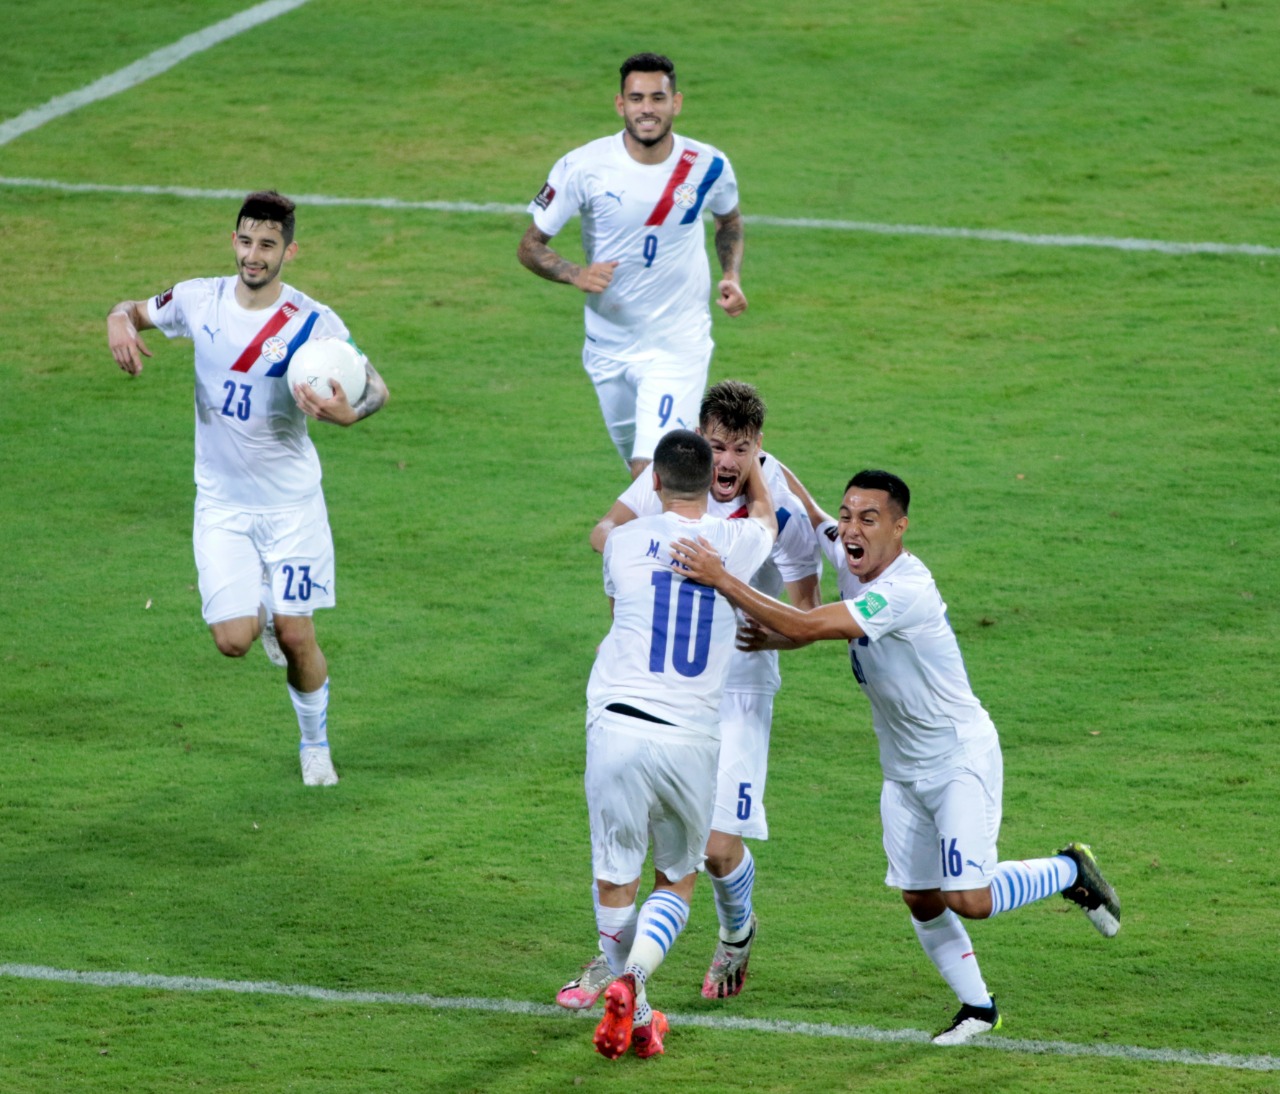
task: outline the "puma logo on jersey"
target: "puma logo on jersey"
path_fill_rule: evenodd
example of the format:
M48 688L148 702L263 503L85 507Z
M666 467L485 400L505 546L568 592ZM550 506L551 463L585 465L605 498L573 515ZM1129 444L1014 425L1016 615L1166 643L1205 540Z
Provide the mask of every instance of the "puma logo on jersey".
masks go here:
M622 193L616 194L610 191L606 191L604 196L614 198L618 203L620 207L622 203ZM625 194L625 191L621 192Z
M221 332L219 327L217 330L210 330L207 324L202 326L202 330L208 334L213 344L216 340L216 334Z

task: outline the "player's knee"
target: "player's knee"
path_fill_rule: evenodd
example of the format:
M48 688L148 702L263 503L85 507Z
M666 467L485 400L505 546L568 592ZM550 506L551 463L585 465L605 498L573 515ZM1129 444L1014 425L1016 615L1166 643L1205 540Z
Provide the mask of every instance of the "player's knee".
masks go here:
M931 890L919 891L903 890L901 895L913 918L920 922L927 922L944 913L947 909L947 905L940 890Z
M244 657L252 647L252 639L247 639L239 635L214 632L214 638L215 644L220 653L225 657L236 658Z
M276 634L277 640L287 658L291 661L297 660L309 653L316 644L314 625L310 617L276 616Z
M946 905L959 916L969 919L984 919L990 916L992 909L991 895L989 887L971 890L952 891L944 894Z

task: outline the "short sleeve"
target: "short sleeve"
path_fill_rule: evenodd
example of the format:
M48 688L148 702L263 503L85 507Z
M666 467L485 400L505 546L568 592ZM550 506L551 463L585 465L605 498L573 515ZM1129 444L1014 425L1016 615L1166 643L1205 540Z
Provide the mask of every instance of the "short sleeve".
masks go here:
M571 153L558 161L553 167L545 184L528 206L537 228L549 237L557 235L574 215L581 210L582 200L580 177L575 154Z

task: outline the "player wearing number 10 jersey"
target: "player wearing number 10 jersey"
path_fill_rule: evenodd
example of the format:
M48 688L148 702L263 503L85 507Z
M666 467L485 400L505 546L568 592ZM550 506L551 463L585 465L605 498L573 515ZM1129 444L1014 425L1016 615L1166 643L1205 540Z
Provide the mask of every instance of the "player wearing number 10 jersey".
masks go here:
M717 304L734 317L748 306L739 283L743 244L736 177L726 156L713 147L671 132L682 102L671 60L655 54L638 54L623 63L621 90L615 102L625 130L577 148L558 161L528 210L534 218L519 247L520 262L540 277L573 285L586 293L584 367L595 385L609 435L635 477L650 460L657 440L669 429L694 427L713 349L709 303L711 287L703 214L710 213L715 221L715 246L723 274L717 286ZM581 214L585 266L570 262L547 246L575 214Z
M333 545L322 491L319 459L307 432L306 415L347 426L377 411L387 400L387 386L366 360L366 393L352 406L338 385L331 398L321 399L305 384L291 390L285 374L292 354L311 337L349 337L345 326L331 310L279 280L281 268L296 252L294 203L272 190L250 194L239 210L232 238L238 275L184 281L151 299L120 302L108 315L108 340L114 359L125 372L137 376L149 352L138 331L157 328L168 337L190 338L195 345L196 501L194 540L203 613L219 651L229 657L243 657L261 632L271 660L286 666L289 691L301 732L300 757L304 784L321 787L337 783L327 739L328 674L326 660L316 641L312 611L335 604Z
M668 432L654 449L653 478L664 511L626 523L610 536L604 548L604 583L613 608L613 625L598 651L587 692L587 755L585 783L590 823L597 926L601 949L614 980L605 993L605 1014L594 1039L599 1052L614 1059L634 1044L638 1056L661 1053L665 1019L647 1004L645 986L687 921L689 903L710 828L716 784L720 702L733 655L737 620L731 606L710 588L689 581L671 561L668 545L685 535L698 534L714 545L729 571L749 579L769 557L777 526L769 491L755 463L747 483L748 519L729 521L705 515L714 462L708 442L688 430ZM655 873L654 889L637 912L635 898L650 841Z

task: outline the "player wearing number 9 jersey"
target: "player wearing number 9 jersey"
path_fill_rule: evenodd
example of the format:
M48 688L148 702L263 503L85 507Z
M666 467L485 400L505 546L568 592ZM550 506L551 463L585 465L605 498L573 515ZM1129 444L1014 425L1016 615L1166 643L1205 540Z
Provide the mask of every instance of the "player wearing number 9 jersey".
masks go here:
M748 481L748 519L729 521L705 515L713 465L709 443L691 431L679 430L665 435L654 450L653 479L664 511L628 523L611 534L604 551L604 584L613 608L613 625L599 648L587 691L587 758L585 780L591 835L598 935L609 974L618 977L605 992L605 1016L596 1034L595 1045L605 1056L618 1057L631 1045L634 1025L637 1054L645 1056L661 1051L665 1020L646 1001L645 985L686 923L689 902L709 832L716 785L720 703L734 651L736 619L730 604L709 588L690 582L672 562L669 544L685 535L698 534L714 545L730 572L750 578L768 558L777 528L770 495L756 464ZM651 841L655 875L654 889L638 911L635 904L640 875Z
M610 437L635 476L649 461L658 438L669 429L694 427L711 357L710 278L703 215L710 212L715 221L715 246L723 273L717 287L717 304L734 317L748 306L739 283L743 244L736 177L726 156L714 147L673 133L670 126L682 103L671 60L654 54L639 54L625 61L616 108L624 120L624 131L577 148L555 164L543 188L528 207L534 219L520 244L521 263L541 277L573 285L586 293L584 367L594 383ZM585 266L569 262L546 244L580 213Z
M242 657L261 633L271 660L286 666L289 691L301 732L300 757L304 784L318 787L337 783L327 739L328 678L326 661L316 641L312 611L335 604L333 545L322 490L319 458L307 433L306 416L347 426L377 411L387 400L386 384L366 360L366 391L354 406L339 388L325 400L304 384L291 391L285 374L293 353L311 337L348 338L347 329L333 311L279 280L281 269L296 253L294 203L272 190L250 194L240 208L232 238L237 266L236 276L183 281L152 299L120 302L108 315L108 342L121 369L136 377L150 354L138 331L157 328L168 337L189 337L195 345L196 501L194 539L203 614L220 653Z

